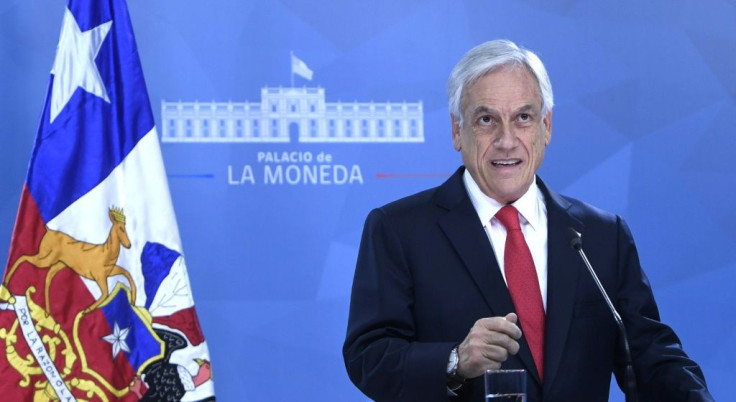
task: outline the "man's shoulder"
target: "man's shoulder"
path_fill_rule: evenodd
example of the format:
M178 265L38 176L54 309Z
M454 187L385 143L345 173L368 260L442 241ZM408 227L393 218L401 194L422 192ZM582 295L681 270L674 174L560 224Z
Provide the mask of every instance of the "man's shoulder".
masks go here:
M388 203L377 208L377 210L380 210L383 214L391 216L405 216L422 212L432 208L436 205L436 201L437 193L441 186L428 189L409 195Z
M419 222L429 223L441 218L450 211L460 206L464 206L466 202L471 205L462 180L462 168L460 168L444 182L437 186L401 198L374 209L369 215L369 220L376 219L382 221L386 219L398 225L414 226Z
M616 214L598 207L589 203L569 196L563 195L563 196L571 205L570 212L580 217L594 219L615 220L617 216Z
M618 226L623 223L623 219L615 213L608 211L584 201L570 196L557 194L558 199L554 200L551 207L549 200L547 202L548 216L550 212L549 209L563 207L562 211L588 228L596 228L604 230L617 230Z
M421 214L425 213L430 210L445 209L450 209L467 197L467 193L462 180L463 167L460 167L445 181L437 186L403 197L379 207L375 210L380 211L384 214L394 216L401 216Z
M618 215L609 211L600 208L587 202L571 196L561 194L551 190L542 182L540 186L545 197L545 202L548 209L553 208L559 208L565 211L569 214L584 222L588 221L609 222L615 222L621 218Z

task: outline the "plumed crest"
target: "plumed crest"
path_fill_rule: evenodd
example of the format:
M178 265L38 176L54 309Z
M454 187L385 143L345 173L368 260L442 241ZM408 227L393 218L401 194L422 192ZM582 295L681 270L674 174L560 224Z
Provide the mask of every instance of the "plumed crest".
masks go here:
M122 208L118 208L113 206L109 209L110 213L115 221L125 224L125 216Z

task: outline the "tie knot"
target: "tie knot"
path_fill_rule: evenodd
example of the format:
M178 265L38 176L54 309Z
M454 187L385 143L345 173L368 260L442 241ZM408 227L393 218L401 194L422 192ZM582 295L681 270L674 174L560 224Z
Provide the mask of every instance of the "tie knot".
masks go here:
M514 230L520 230L520 226L518 214L518 210L514 207L510 205L506 205L499 210L495 216L501 223L505 227L507 231Z

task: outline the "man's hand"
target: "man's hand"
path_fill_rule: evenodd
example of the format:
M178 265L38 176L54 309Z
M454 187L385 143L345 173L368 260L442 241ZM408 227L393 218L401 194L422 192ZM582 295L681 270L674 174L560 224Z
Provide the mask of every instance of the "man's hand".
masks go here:
M515 355L519 349L519 345L517 341L522 335L521 331L516 324L518 318L515 313L510 313L504 317L498 317L482 318L475 322L468 335L458 347L458 360L457 374L467 379L475 378L481 375L488 369L498 369L503 362L507 360L509 354Z

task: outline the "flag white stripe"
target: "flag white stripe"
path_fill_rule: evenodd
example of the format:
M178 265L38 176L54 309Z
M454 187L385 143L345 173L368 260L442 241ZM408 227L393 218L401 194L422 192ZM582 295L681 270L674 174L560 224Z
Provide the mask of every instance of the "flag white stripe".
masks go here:
M143 305L146 299L140 257L146 242L156 242L182 254L181 243L176 218L174 214L156 131L155 127L141 139L121 163L98 185L71 205L48 223L49 228L61 231L79 240L95 244L103 244L109 233L111 224L108 217L108 209L113 206L123 208L126 218L126 230L131 243L130 249L121 248L117 264L129 272L136 283L137 293L135 305ZM167 313L150 311L154 316L167 315L179 310L193 306L194 302L188 286L183 286L184 290L168 297L166 303L176 308L168 309ZM93 297L97 298L101 297L101 291L94 281L84 280ZM183 280L190 283L185 268L176 271L178 281ZM108 288L112 289L117 281L125 282L123 276L108 279ZM176 265L184 263L178 260Z

